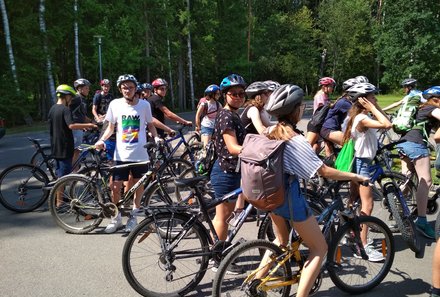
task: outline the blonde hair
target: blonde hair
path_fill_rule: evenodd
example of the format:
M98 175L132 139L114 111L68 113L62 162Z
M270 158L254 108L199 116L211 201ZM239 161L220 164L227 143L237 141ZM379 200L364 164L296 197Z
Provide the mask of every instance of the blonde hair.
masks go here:
M296 133L294 129L296 125L300 120L301 112L300 103L294 109L292 113L286 116L278 117L278 123L267 135L268 139L281 140L288 140L292 138Z

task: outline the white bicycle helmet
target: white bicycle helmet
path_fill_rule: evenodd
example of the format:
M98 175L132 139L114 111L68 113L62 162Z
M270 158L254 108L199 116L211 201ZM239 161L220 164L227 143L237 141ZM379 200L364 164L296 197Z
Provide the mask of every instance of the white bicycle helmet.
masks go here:
M358 83L369 83L369 81L367 77L362 75L358 76L354 78L356 79Z
M379 91L378 90L375 86L370 83L358 83L348 89L347 92L353 102L357 100L360 97L364 97L371 93L376 93Z
M350 78L343 82L342 88L344 92L345 91L346 91L353 86L359 82L354 78Z
M277 117L277 118L291 113L300 105L302 101L304 96L304 92L299 86L295 85L288 84L284 84L278 88L271 94L267 103L266 108L267 112L273 116Z
M280 83L277 82L272 80L263 81L268 85L268 90L273 92L275 90L279 87L280 87Z
M117 82L116 82L118 89L122 83L127 81L131 81L132 82L137 86L137 84L138 84L136 79L133 75L129 74L126 74L119 76Z

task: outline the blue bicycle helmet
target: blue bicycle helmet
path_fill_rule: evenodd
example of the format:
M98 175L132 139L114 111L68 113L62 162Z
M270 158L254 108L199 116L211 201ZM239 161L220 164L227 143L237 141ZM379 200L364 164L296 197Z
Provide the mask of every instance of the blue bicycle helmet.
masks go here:
M144 84L140 84L139 87L143 90L148 90L153 91L153 86L149 83L142 83Z
M432 97L435 97L440 98L440 86L434 86L432 87L427 89L422 93L423 97L424 98L428 100L429 99Z
M223 79L220 85L220 88L223 93L224 93L230 88L236 86L240 86L244 89L245 89L247 85L243 77L237 74L231 74Z
M210 85L205 89L204 94L207 95L214 93L215 93L221 89L217 86L218 85L213 84L211 85Z

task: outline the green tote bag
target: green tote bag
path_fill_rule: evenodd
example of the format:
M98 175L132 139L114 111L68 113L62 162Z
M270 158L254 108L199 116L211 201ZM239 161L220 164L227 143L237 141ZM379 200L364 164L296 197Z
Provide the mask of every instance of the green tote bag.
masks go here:
M335 164L336 169L346 172L351 172L352 170L353 161L354 157L354 142L351 138L349 141L344 144L341 150L336 159Z

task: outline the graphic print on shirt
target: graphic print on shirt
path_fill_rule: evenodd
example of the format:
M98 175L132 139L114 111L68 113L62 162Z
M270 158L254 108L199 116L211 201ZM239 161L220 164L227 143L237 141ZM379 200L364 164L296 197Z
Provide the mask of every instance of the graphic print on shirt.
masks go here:
M122 142L125 143L138 143L139 139L140 123L140 116L138 115L122 115Z

